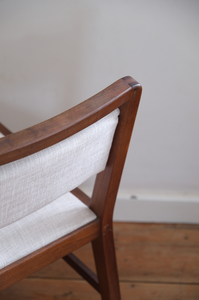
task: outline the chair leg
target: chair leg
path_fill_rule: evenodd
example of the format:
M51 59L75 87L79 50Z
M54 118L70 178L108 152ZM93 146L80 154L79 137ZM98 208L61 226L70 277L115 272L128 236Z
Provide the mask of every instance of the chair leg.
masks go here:
M105 231L97 239L92 242L93 251L97 272L100 288L102 300L121 300L118 275L116 262L115 249L114 244L112 227L106 226Z

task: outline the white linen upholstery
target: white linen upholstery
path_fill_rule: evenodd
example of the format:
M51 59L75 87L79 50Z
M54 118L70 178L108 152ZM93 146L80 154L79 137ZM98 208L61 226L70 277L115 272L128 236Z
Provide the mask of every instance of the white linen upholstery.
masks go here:
M4 137L4 136L0 131L0 138Z
M102 171L105 168L116 126L118 122L119 108L102 119L85 129L72 136L67 139L34 154L14 162L0 166L0 229L23 218L41 208L65 194L79 185L91 176Z
M44 246L57 239L71 232L95 219L96 215L85 205L73 195L68 193L42 208L18 221L15 222L5 227L0 229L0 269Z

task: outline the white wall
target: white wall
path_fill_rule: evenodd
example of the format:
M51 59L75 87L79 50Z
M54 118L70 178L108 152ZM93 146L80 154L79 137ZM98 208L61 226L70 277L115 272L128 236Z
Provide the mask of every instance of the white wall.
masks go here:
M58 0L0 0L0 118L11 130L16 131L51 117L86 99L121 77L131 75L143 85L143 95L121 185L121 189L131 193L186 196L186 201L199 195L199 91L198 87L199 73L199 15L199 1L182 0L174 1L142 0L138 1L128 0L83 0L76 1Z

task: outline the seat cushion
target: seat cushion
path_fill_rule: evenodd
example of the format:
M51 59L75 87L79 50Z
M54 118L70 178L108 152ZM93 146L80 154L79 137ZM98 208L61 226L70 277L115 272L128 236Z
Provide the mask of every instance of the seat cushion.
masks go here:
M7 226L0 229L0 269L39 249L44 246L73 231L90 222L96 218L96 215L85 205L71 193L67 193L59 198L35 212Z

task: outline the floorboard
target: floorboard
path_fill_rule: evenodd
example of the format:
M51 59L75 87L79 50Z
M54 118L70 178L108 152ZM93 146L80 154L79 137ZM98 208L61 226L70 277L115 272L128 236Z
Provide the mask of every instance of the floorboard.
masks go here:
M69 300L100 300L100 295L91 287L85 282L81 280L53 279L49 279L29 278L30 279L25 279L18 283L1 292L1 300L14 300L18 299L23 300L60 300L66 299ZM141 300L139 299L150 300L199 300L199 285L169 284L125 282L121 282L120 285L122 297L123 300Z
M115 242L122 297L123 300L131 300L144 299L163 300L167 299L178 300L193 300L199 299L199 225L146 224L132 223L114 223L114 230ZM59 260L18 283L1 292L0 297L1 300L22 299L57 299L55 300L66 299L70 300L82 299L95 300L100 299L99 294L94 290L73 271L63 260ZM81 259L95 272L94 262L91 249L91 245L87 245L76 251L76 255Z

